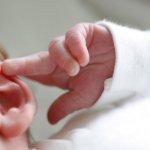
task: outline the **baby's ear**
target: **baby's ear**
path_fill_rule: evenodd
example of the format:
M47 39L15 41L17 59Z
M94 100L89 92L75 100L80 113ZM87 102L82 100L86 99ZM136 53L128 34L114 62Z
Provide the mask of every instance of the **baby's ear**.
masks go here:
M9 82L7 80L8 84L8 85L2 86L2 91L1 88L1 84L0 87L0 128L0 134L1 134L7 138L9 138L17 136L25 132L28 128L31 123L36 111L36 105L35 100L32 94L32 93L25 83L17 79L13 79L13 81L11 80L10 82L16 83L15 84L17 88L13 91L13 88L9 86ZM7 89L8 88L7 92L6 90L5 92L5 88ZM8 89L9 91L11 89L12 88L12 89L9 93ZM1 97L1 94L2 95L4 96ZM5 102L4 100L5 98Z

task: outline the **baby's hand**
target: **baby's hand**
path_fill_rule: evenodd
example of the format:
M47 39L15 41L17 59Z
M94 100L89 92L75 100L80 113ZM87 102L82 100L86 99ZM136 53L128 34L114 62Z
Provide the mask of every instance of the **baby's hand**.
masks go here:
M68 74L68 75L73 76L77 74L79 72L80 68L88 64L89 62L89 54L88 47L92 38L92 33L91 34L90 36L89 32L93 32L94 31L89 31L93 29L91 28L93 27L89 28L89 24L79 24L69 30L64 36L58 37L51 41L49 48L49 51L51 55L59 66L61 68L65 70Z
M10 76L15 75L22 75L27 76L32 79L47 85L53 85L64 89L68 89L68 92L60 96L52 105L49 110L48 115L49 121L54 124L67 115L75 111L80 109L89 107L95 103L101 95L103 91L105 79L111 77L113 73L115 60L115 55L114 46L111 34L105 27L96 24L82 23L75 26L69 30L64 36L56 38L51 42L49 47L49 51L42 52L27 57L10 60L5 61L2 66L2 69L5 74Z

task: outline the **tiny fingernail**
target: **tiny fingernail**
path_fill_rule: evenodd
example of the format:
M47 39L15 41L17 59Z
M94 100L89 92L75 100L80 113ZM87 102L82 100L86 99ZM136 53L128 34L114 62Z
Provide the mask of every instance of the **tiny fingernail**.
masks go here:
M88 63L84 61L85 62L80 62L80 66L82 67L85 67Z
M80 68L78 67L73 67L70 71L70 73L69 71L70 76L76 76L79 72Z

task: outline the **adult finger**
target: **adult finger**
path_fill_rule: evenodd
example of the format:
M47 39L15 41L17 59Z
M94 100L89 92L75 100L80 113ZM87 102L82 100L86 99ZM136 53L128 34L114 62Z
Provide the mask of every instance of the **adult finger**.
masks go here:
M3 62L1 68L2 66L2 72L6 75L10 76L19 75L39 75L51 73L54 69L56 65L52 59L51 59L48 51L43 51L32 55L20 58L12 59L8 59Z

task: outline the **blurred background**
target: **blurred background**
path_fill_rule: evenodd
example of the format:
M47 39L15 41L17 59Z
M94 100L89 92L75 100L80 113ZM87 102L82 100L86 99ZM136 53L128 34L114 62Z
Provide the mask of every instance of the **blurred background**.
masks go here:
M11 57L19 57L27 55L43 50L47 50L48 45L51 40L55 37L64 34L69 28L77 23L82 22L95 22L101 20L105 18L106 19L120 24L142 29L142 30L146 30L150 28L150 0L60 0L0 0L0 41L7 49ZM25 80L34 92L39 105L39 109L37 114L32 124L31 128L31 132L36 140L44 139L46 138L60 129L68 119L68 117L56 125L54 126L48 124L46 114L49 106L63 91L59 89L52 87L48 87L35 83Z

